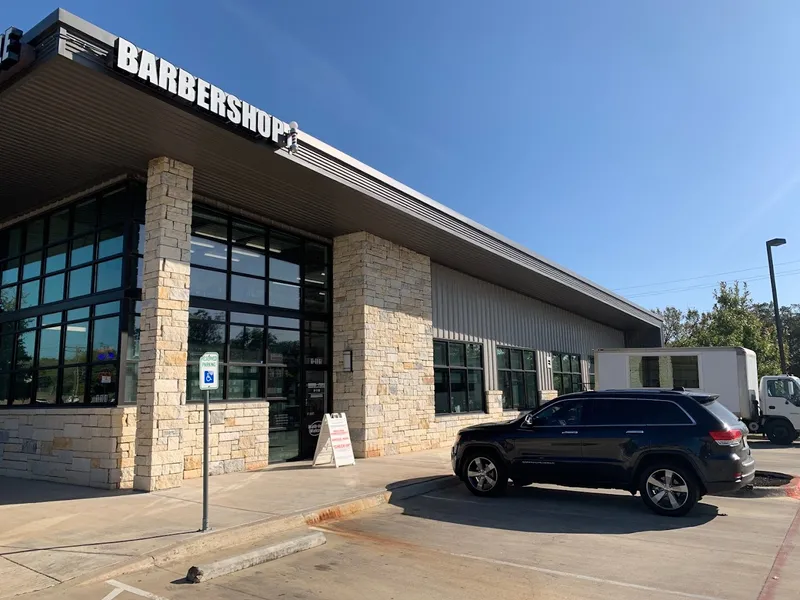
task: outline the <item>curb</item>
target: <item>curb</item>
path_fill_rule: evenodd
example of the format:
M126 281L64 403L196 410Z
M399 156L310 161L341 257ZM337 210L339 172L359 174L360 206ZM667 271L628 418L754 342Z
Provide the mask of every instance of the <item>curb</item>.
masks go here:
M192 583L199 583L236 572L297 553L324 545L327 541L325 535L320 532L315 532L264 547L226 559L204 565L192 566L187 573L186 580Z
M193 557L212 551L217 551L256 542L265 537L301 527L316 525L327 521L347 517L389 503L391 499L400 500L456 485L460 482L454 475L433 476L422 481L355 497L339 503L303 510L285 515L263 519L203 534L199 533L184 541L157 549L146 556L98 569L83 576L63 582L59 587L66 588L101 582L127 574L165 565L171 562Z
M794 478L787 484L782 486L772 487L755 487L749 490L744 490L740 491L739 496L759 497L787 497L800 500L800 476Z

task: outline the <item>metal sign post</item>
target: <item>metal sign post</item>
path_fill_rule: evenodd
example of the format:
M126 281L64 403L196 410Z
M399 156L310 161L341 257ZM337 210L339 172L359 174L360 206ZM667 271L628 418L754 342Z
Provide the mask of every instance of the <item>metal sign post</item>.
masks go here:
M210 417L210 391L219 389L219 353L212 352L201 355L199 366L199 386L201 391L205 391L204 406L203 451L203 496L202 521L201 532L209 531L208 518L208 490L209 468L209 439Z

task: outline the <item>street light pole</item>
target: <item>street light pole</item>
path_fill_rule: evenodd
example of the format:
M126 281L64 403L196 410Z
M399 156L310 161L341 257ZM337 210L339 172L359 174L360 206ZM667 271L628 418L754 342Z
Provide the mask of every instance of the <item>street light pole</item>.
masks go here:
M772 291L775 320L781 367L781 373L786 375L788 371L785 356L783 341L783 334L776 285L775 277L772 254L772 248L786 244L786 240L782 238L775 238L766 242L769 269Z

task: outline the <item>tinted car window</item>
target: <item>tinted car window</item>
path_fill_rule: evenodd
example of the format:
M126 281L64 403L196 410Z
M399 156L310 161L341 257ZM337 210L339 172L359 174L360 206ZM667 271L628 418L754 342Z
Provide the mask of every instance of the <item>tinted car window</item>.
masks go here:
M544 409L535 415L534 424L538 426L574 426L582 424L583 401L579 400L570 400L557 403Z
M653 425L677 425L692 424L691 418L675 403L668 401L653 401L648 403L648 411L646 424Z
M703 406L724 424L730 427L741 427L741 422L734 414L718 401L715 400L709 403L703 404Z
M596 425L622 425L627 426L647 424L648 404L645 400L629 399L594 399L588 403L589 408L587 416L587 424Z

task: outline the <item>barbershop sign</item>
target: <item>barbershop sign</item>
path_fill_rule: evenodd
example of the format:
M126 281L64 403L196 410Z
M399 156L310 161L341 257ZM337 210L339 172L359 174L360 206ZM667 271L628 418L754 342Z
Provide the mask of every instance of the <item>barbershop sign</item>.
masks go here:
M287 146L290 142L290 126L279 119L203 80L198 78L145 50L140 50L133 44L122 38L118 38L115 44L114 67L118 70L134 77L168 95L217 116L244 131L278 146Z

